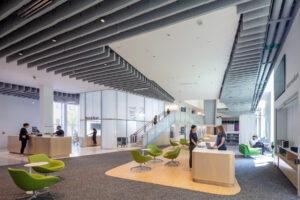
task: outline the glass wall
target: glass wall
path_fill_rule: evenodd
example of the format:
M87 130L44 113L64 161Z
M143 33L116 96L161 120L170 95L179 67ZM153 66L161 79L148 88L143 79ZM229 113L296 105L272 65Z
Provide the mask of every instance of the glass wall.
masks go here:
M86 127L85 135L89 134L91 128L90 123L95 123L99 124L98 128L101 129L97 132L101 132L101 144L102 148L116 148L118 141L124 141L129 142L130 136L147 123L153 120L154 115L158 115L164 112L164 102L159 100L145 97L138 95L112 90L105 90L101 91L82 93L80 99L80 105L85 107L80 110L81 114L81 123ZM85 130L82 127L81 130Z

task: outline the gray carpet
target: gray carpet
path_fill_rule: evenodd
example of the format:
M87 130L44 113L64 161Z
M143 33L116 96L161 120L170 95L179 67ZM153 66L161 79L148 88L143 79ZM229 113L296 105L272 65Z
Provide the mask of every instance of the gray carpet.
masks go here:
M275 166L271 164L259 167L254 167L253 159L236 158L236 177L241 187L241 192L234 196L225 196L208 194L199 192L158 185L127 180L106 176L104 172L132 160L129 152L112 153L64 159L64 161L67 167L62 171L56 174L62 176L64 180L52 186L48 189L55 195L57 199L69 200L92 200L96 199L111 200L120 200L143 199L156 200L154 199L187 200L200 199L218 200L247 199L252 200L265 199L280 200L284 199L288 200L297 199L296 194L296 190L279 170ZM22 195L25 193L17 188L11 179L7 171L7 167L0 167L0 199L10 200ZM25 168L21 165L9 166L16 168Z

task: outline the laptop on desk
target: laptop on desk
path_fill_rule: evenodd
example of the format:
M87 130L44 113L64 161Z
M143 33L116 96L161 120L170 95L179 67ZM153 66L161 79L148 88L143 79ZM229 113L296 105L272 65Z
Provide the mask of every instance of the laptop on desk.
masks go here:
M209 149L215 149L210 145L212 144L208 142L204 143L206 144L206 148Z

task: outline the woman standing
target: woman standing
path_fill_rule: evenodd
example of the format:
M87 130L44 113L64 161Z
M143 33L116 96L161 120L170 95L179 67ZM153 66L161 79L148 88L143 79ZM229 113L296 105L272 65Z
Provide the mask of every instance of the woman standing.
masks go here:
M200 149L200 145L197 144L198 140L198 137L196 132L197 128L194 124L193 126L192 124L189 137L190 139L189 154L190 152L189 165L191 169L192 167L192 152L197 145Z
M97 133L97 132L96 128L93 128L92 136L93 140L93 144L96 145L97 143L96 139Z
M226 136L225 131L222 125L218 126L217 125L218 134L217 139L214 145L214 149L215 148L219 150L227 150L226 143Z

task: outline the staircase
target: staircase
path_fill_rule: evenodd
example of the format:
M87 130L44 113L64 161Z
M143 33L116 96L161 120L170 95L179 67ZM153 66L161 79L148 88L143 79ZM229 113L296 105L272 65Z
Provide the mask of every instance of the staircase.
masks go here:
M174 123L193 124L198 125L202 125L203 123L203 118L200 116L195 114L184 112L176 111L174 111L167 115L163 113L158 116L158 122L155 126L152 121L148 123L130 136L130 142L131 146L134 146L145 147L149 144L151 144L156 140L170 128Z

